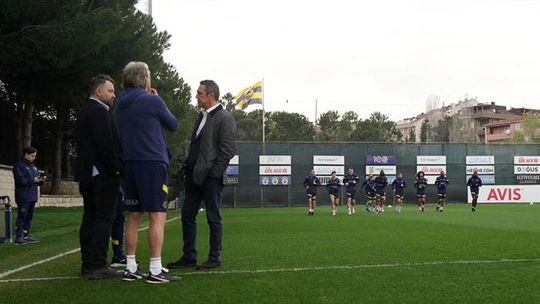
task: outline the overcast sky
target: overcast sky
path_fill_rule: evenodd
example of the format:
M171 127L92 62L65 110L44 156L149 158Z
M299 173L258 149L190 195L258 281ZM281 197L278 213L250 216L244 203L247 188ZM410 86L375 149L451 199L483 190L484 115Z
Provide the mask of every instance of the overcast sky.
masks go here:
M476 97L481 101L516 107L540 108L540 0L407 0L356 1L278 0L267 1L249 0L153 0L153 16L159 30L165 30L172 35L170 50L166 52L165 59L174 65L194 93L201 79L214 79L218 84L223 94L229 91L234 95L243 88L264 78L265 106L267 111L282 110L301 113L313 120L315 113L315 100L318 99L318 113L336 109L341 113L350 110L357 112L361 118L367 118L373 111L380 111L397 120L424 112L428 95L437 94L447 105L465 96Z

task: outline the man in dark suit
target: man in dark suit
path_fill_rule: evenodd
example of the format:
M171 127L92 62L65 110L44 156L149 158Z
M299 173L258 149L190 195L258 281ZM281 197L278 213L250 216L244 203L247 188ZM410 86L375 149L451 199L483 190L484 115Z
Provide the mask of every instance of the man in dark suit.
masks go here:
M111 77L104 75L99 75L91 79L89 84L90 98L81 108L78 115L77 136L77 145L76 178L79 182L79 191L83 197L84 207L83 216L80 231L80 243L82 259L81 276L90 279L103 279L122 276L121 274L108 267L107 262L108 245L111 234L112 221L115 213L120 182L121 163L120 158L121 152L116 125L109 110L115 100L114 83Z
M196 97L201 111L192 133L188 157L184 163L185 183L185 201L182 211L182 224L184 245L183 250L183 255L178 261L168 264L168 268L176 268L195 267L201 270L221 267L222 233L222 220L220 211L223 189L223 176L230 159L234 156L236 140L236 128L234 120L218 101L219 96L219 87L213 80L205 80L200 82ZM206 215L210 230L210 250L207 261L197 266L196 239L196 216L204 199L206 210Z

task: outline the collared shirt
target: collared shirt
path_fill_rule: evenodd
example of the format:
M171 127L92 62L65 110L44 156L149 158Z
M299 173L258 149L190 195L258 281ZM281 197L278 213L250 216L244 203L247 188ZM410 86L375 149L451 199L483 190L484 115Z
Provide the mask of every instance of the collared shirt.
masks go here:
M108 111L109 111L110 107L106 104L98 99L97 97L91 96L89 99L96 101L101 105ZM96 176L100 174L98 170L95 166L92 166L92 177Z
M196 133L196 137L198 137L204 126L206 122L208 114L218 107L221 104L219 103L218 103L212 107L205 110L202 110L203 117L199 125Z

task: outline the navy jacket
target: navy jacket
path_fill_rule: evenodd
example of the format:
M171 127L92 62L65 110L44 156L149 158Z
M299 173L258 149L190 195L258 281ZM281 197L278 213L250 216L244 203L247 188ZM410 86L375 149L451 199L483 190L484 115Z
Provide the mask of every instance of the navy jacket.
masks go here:
M449 183L449 180L446 175L442 176L438 176L436 179L435 184L437 186L438 192L438 193L445 194L446 194L447 187Z
M17 203L30 202L36 202L38 199L38 185L34 181L35 177L39 176L38 170L34 163L31 163L24 159L21 159L14 165L12 171L14 176L15 186L15 200Z
M171 155L167 147L166 135L164 129L174 132L177 128L177 120L169 110L162 98L156 95L147 92L142 88L139 87L135 88L128 88L120 94L117 100L116 117L121 145L123 153L122 158L123 162L136 161L155 161L162 162L168 165L170 164Z
M471 176L467 182L467 186L469 186L472 193L473 192L478 193L479 191L479 187L483 186L482 185L482 181L478 176L474 175L472 176Z
M320 184L320 182L317 176L313 175L310 175L306 177L303 184L306 189L306 191L309 193L318 191L317 190L317 188Z
M406 181L402 178L397 177L392 183L392 188L395 192L395 194L399 195L403 195L404 192L404 188L407 186Z

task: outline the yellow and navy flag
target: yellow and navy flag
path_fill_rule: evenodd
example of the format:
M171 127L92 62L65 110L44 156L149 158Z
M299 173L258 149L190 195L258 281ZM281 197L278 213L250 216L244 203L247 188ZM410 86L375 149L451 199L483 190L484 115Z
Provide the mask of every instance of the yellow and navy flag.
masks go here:
M263 82L260 81L250 86L238 93L235 97L236 102L236 106L243 110L250 105L255 104L262 104L263 100L263 96L262 87Z

